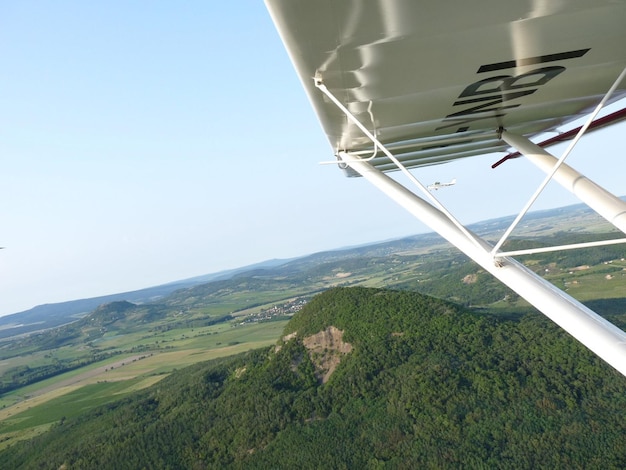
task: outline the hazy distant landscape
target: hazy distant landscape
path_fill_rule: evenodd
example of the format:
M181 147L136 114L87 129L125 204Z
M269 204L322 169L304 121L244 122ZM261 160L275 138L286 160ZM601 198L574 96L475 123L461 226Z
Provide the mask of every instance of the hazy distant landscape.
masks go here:
M71 444L59 435L88 430L98 440L96 428L110 426L124 414L149 427L162 420L176 427L172 413L182 416L201 406L213 409L213 417L226 415L243 426L255 426L255 437L238 437L222 428L225 448L209 456L207 449L219 445L208 437L218 429L190 423L192 438L208 445L188 450L197 457L183 457L171 448L178 461L193 465L226 465L245 461L261 463L302 443L303 433L333 432L352 440L352 430L336 428L335 412L352 422L352 413L372 413L373 424L392 390L382 382L400 380L392 370L409 367L423 353L429 369L413 364L426 375L406 387L419 387L418 395L431 396L435 386L455 403L479 393L475 407L485 411L473 417L477 442L487 443L481 429L487 419L505 426L504 411L515 393L528 394L526 406L547 409L551 418L529 408L518 409L539 440L548 428L556 446L563 438L560 426L568 426L579 441L597 418L587 419L592 401L604 414L625 412L623 399L615 399L613 391L624 387L623 378L564 335L522 300L433 233L370 245L326 252L290 260L278 260L129 293L42 306L0 319L0 463L37 462L29 442L38 435L37 448L56 447L57 465L64 464L62 450ZM626 324L624 291L625 253L622 244L608 247L526 256L520 259L531 268L622 327ZM366 363L377 371L359 380L356 367L340 360L346 352L336 353L337 381L332 386L321 382L320 370L334 361L305 360L306 339L333 326L345 332L344 341L383 353L365 340L369 314L376 316L376 294L394 300L384 306L390 325L400 321L393 345L387 335L380 340L398 354L388 365ZM600 238L617 238L617 234L582 205L530 214L509 244L510 249L554 243L571 243ZM233 375L244 369L254 371L255 381L277 408L267 417L280 423L261 423L211 408L224 400L241 400L254 389L234 391ZM398 444L387 458L372 454L370 462L414 459L417 420L404 406L395 424L380 424L385 430L382 435ZM430 418L442 425L429 439L441 432L449 453L459 438L454 424L461 416L445 404ZM456 314L444 316L455 336L430 340L430 354L420 328L436 328L437 318L426 305ZM611 436L624 430L612 419L601 423L615 449L606 463L625 463L623 448ZM287 347L284 368L262 372L267 355L277 341ZM511 217L472 225L471 229L492 240L510 223ZM339 298L366 305L358 322L340 324L348 306L335 307ZM497 339L503 334L533 338L533 357L522 357L519 343ZM115 466L105 452L77 464ZM485 344L479 358L478 350L452 354L451 350L478 342ZM491 445L503 452L506 439L491 437ZM294 343L279 338L295 330L299 339ZM455 458L438 455L431 463L456 462ZM246 458L244 448L268 449ZM149 455L153 444L133 442ZM365 390L381 381L373 399ZM465 421L475 412L469 404L462 414ZM159 387L176 390L167 399ZM345 394L361 397L355 402L339 397ZM594 442L584 454L601 451ZM294 412L283 416L278 403ZM477 385L489 375L492 385ZM146 407L151 410L137 417L140 407ZM421 321L411 313L423 310ZM523 437L510 433L511 443ZM151 455L145 462L160 465ZM105 421L90 425L97 415ZM541 382L543 390L530 392ZM484 408L491 399L495 408ZM376 465L354 460L353 464ZM551 356L542 360L542 350ZM157 441L165 438L150 434Z

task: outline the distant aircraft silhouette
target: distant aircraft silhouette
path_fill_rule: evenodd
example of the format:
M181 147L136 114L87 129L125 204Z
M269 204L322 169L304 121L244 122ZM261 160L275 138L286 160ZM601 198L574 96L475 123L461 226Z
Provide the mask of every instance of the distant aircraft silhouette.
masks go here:
M427 186L428 191L429 190L437 190L443 187L445 187L452 186L456 184L456 178L455 178L451 180L451 181L447 183L435 182L432 184Z

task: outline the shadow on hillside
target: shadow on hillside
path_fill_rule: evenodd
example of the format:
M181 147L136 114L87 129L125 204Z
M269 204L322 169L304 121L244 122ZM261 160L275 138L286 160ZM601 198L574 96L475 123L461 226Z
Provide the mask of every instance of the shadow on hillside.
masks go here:
M603 316L607 317L618 326L623 329L626 327L626 298L611 298L609 299L598 299L586 301L584 303L585 305Z

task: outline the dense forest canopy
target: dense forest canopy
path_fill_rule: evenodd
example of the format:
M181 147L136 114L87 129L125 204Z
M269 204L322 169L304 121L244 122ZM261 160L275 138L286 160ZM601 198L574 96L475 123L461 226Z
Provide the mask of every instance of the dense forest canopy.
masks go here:
M224 468L446 468L463 466L485 468L626 468L626 408L625 379L538 313L501 317L473 312L454 304L416 293L354 287L332 289L317 296L291 319L278 346L192 366L135 395L107 405L81 417L64 420L40 437L14 445L0 454L1 468Z

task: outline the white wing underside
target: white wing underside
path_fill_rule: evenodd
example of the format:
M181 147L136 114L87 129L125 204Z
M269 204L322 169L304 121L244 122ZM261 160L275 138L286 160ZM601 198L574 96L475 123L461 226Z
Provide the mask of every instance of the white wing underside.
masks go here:
M475 0L468 2L445 0L265 0L280 34L333 149L349 176L361 176L417 217L626 376L626 333L512 258L522 252L504 252L499 249L551 178L580 198L622 232L626 233L626 203L563 163L578 136L559 160L528 139L553 131L594 111L581 130L626 119L626 109L590 123L603 104L626 97L626 0ZM510 145L547 173L547 177L495 247L469 232L406 168L443 163L458 158L507 150ZM425 195L428 202L383 173L399 168ZM565 138L578 130L572 129L557 138ZM572 249L576 246L560 246L551 249ZM602 241L581 245L600 246ZM626 238L609 243L625 243Z
M458 2L435 0L265 0L335 154L343 151L370 158L376 152L370 163L381 171L395 170L395 165L332 103L315 88L314 77L320 78L333 95L407 168L441 163L453 159L506 150L509 146L499 139L498 130L503 128L515 134L531 137L551 131L588 113L604 95L626 64L626 2L622 0L533 1L489 0ZM626 85L620 85L611 101L626 97Z

